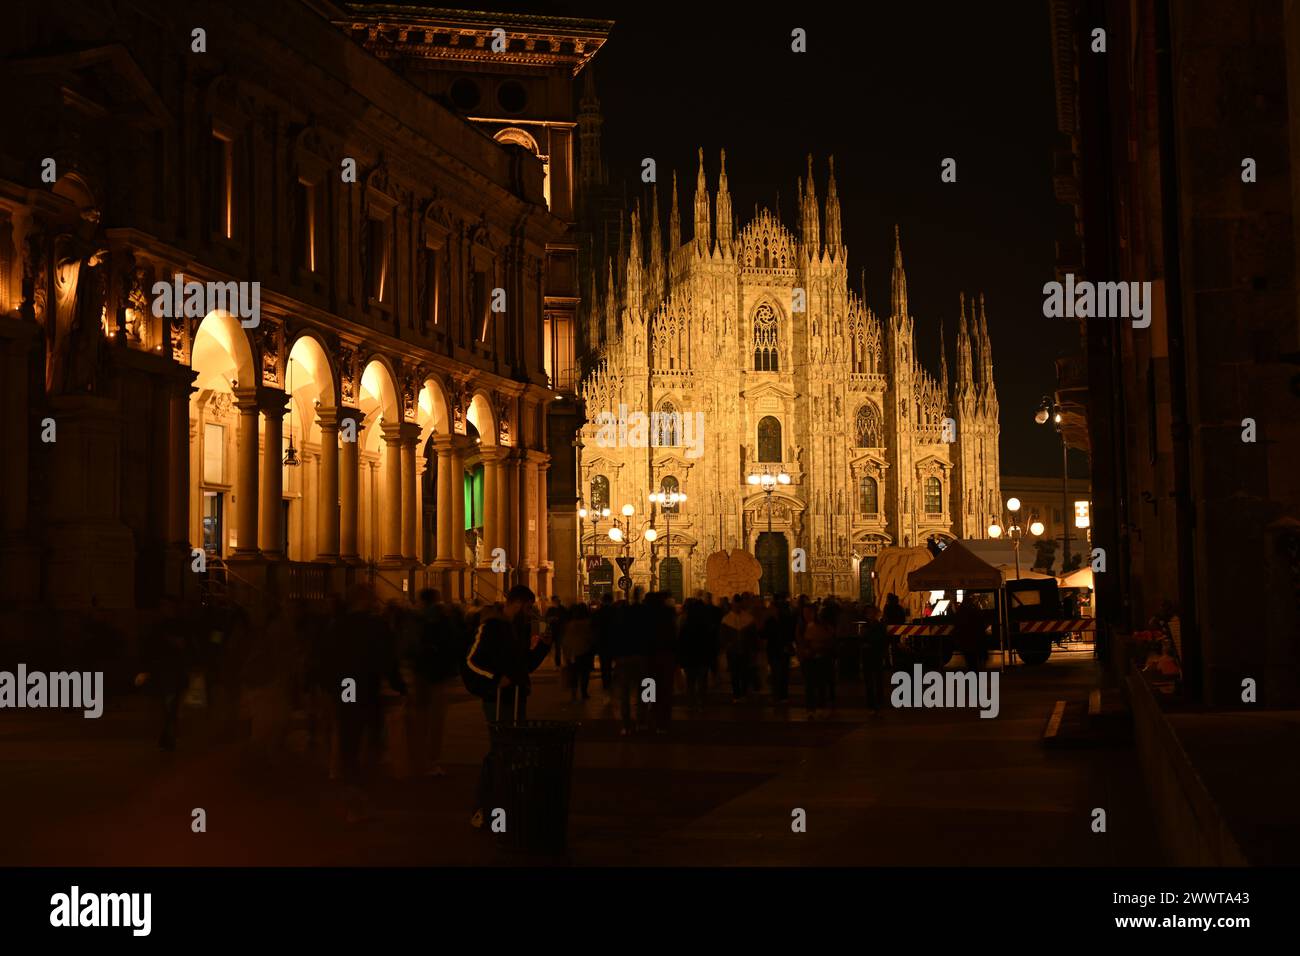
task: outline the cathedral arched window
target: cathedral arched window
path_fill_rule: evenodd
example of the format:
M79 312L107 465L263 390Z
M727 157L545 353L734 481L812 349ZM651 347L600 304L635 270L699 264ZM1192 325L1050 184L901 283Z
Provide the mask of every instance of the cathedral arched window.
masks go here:
M661 482L660 489L663 494L667 496L680 492L680 487L677 479L673 476L669 475L664 477ZM664 514L677 515L680 511L680 502L670 502L666 500L661 506L661 510Z
M664 401L652 417L651 426L651 433L652 443L660 447L676 447L682 445L682 420L674 405L669 401Z
M755 314L753 331L754 337L754 371L779 371L779 331L777 317L770 305L764 303L759 306Z
M864 404L858 411L856 415L855 428L857 447L868 448L880 447L883 443L880 414L873 404Z
M596 475L590 480L590 510L598 515L604 508L609 508L610 494L610 487L608 479L602 475Z
M774 416L765 416L758 422L758 462L782 462L782 429L780 421Z
M924 493L925 513L929 515L939 515L943 514L942 499L942 484L940 479L936 477L930 477L925 480Z
M861 513L872 515L879 514L878 497L878 482L873 476L862 476L859 487L859 509Z

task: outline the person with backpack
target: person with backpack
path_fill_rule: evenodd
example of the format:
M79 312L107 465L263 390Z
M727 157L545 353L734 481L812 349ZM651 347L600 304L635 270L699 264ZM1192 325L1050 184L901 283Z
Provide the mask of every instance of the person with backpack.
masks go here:
M468 690L480 699L488 725L498 720L525 720L532 673L545 659L551 649L550 637L532 632L536 601L534 592L524 584L510 588L500 614L492 617L484 615L463 664L462 677ZM476 795L476 807L471 819L471 826L481 830L485 820L485 808L491 787L494 755L490 747L482 763Z

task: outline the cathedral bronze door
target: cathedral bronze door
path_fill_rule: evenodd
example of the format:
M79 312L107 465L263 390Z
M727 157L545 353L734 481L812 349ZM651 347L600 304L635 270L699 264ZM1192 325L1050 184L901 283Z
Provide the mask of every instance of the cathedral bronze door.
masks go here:
M683 573L681 561L675 557L667 557L662 560L659 569L659 590L670 592L678 602L683 600Z
M773 595L779 593L789 593L789 553L788 542L784 533L778 532L761 532L758 536L755 549L755 555L761 566L760 591L761 595Z
M862 558L859 563L859 601L865 605L875 605L874 580L874 570L876 562L876 556Z

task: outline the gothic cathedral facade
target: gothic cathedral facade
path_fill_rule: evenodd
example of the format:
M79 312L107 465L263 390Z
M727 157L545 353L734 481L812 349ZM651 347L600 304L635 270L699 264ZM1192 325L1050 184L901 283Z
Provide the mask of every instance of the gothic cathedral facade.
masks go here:
M819 203L812 163L798 185L798 236L765 208L741 228L734 218L723 151L716 193L710 197L701 149L693 207L693 235L683 241L675 175L666 247L656 202L650 213L648 249L639 204L631 213L630 238L605 268L603 297L591 281L586 339L590 347L582 389L587 419L581 435L581 476L586 508L579 544L593 592L617 580L608 561L632 556L632 582L688 595L706 588L706 558L715 551L741 548L760 559L763 592L884 599L873 592L871 571L881 548L984 536L1000 500L998 407L983 299L961 300L954 379L950 384L945 350L937 379L919 363L897 226L888 316L878 316L850 284L832 159L824 203ZM657 502L650 497L659 491L684 493L685 501ZM619 542L607 533L617 520Z

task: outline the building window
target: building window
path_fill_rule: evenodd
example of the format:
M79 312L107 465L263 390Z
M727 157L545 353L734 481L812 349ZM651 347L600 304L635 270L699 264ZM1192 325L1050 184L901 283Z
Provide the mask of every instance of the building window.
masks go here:
M781 423L775 416L765 416L758 422L758 462L782 462L782 440Z
M491 313L490 308L491 290L489 273L484 269L476 268L474 272L471 287L472 300L471 305L471 314L479 322L479 330L478 341L486 342L488 335Z
M203 438L203 482L211 484L225 484L224 465L225 433L224 426L219 424L205 423Z
M214 220L218 234L228 239L233 239L234 177L234 145L231 138L220 133L214 132L212 142L213 171Z
M925 513L929 515L939 515L943 514L942 501L942 484L939 478L935 477L925 479L924 490Z
M864 476L860 482L860 512L869 515L875 515L879 513L878 502L878 484L876 478L869 476Z
M682 424L681 417L673 404L669 401L665 401L660 405L659 409L652 418L651 427L651 440L660 447L679 447L682 443Z
M297 184L296 201L296 263L300 269L311 272L317 271L317 246L319 231L319 205L321 190L317 185L300 179Z
M598 515L602 510L610 507L610 487L608 479L602 475L596 475L590 480L590 510Z
M553 313L547 312L544 321L544 366L552 388L563 391L572 391L576 385L576 369L573 324L569 315L561 313Z
M389 239L389 220L373 218L368 221L366 238L368 251L367 259L369 267L368 285L371 299L376 302L387 304L390 298L391 282L391 245Z
M660 487L661 492L666 496L679 493L680 489L678 480L672 475L663 477ZM661 510L664 514L675 515L680 514L680 502L666 502L661 506Z
M779 345L777 317L770 306L764 303L757 310L754 321L754 371L779 371Z
M883 443L880 415L874 405L864 404L857 412L855 421L856 447L867 448L881 447Z

